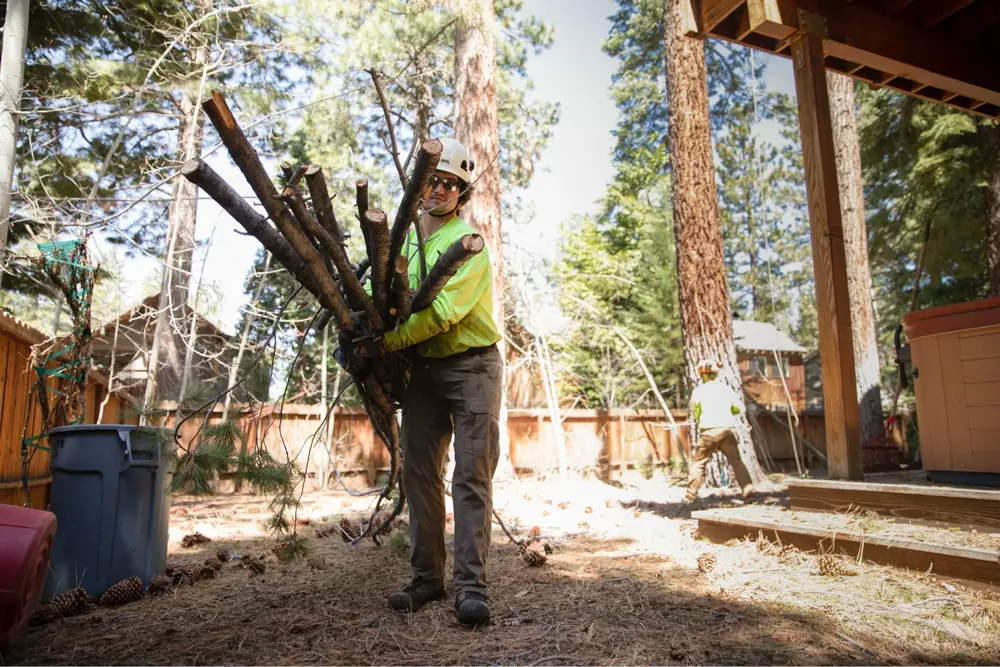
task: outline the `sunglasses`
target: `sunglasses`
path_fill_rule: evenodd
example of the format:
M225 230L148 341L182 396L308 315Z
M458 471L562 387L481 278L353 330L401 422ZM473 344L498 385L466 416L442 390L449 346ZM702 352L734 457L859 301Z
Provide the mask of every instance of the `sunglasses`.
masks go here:
M433 191L439 185L443 186L444 190L447 192L457 192L460 186L458 180L454 178L440 177L436 175L432 175L429 180L428 185L429 190Z

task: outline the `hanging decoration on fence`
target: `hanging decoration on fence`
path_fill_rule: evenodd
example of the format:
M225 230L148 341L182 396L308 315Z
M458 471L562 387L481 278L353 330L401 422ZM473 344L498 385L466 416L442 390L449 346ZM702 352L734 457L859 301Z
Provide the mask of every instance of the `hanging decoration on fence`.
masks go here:
M25 507L30 505L28 473L31 462L37 450L50 451L42 442L53 427L81 423L85 412L85 389L91 366L91 308L95 279L98 267L92 266L87 255L87 238L38 244L40 255L36 260L62 295L72 317L72 330L70 334L33 346L31 364L36 376L28 398L29 408L26 413L22 431L22 481ZM41 416L41 432L29 437L28 433L36 403ZM50 393L55 397L50 402Z
M372 516L378 516L381 504L397 489L401 464L399 430L395 414L409 381L409 365L403 355L392 354L366 359L351 351L399 325L413 313L429 307L451 276L467 261L484 249L484 240L477 234L466 235L443 253L414 292L408 281L408 260L401 251L411 226L418 220L425 190L444 149L438 140L424 141L417 149L409 179L393 152L405 189L391 227L384 211L369 208L367 181L358 179L354 198L366 248L366 257L356 264L347 255L346 234L335 216L325 176L320 167L283 165L285 187L280 194L222 96L216 91L202 105L229 153L265 209L267 217L258 214L238 193L205 163L195 159L182 166L181 174L209 195L272 254L304 288L315 296L324 310L316 329L321 329L332 320L344 342L347 365L374 430L389 450L390 464L388 479L379 496ZM360 538L379 535L401 512L405 499L400 486L392 511L379 522L371 521ZM425 265L419 223L416 227L419 260ZM371 295L363 286L370 275Z

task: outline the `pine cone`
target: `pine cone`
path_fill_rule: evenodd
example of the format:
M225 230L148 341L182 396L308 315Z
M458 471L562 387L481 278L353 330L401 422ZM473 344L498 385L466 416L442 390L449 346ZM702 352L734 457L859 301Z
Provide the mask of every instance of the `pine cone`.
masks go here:
M211 568L217 572L222 569L222 561L217 558L209 558L205 560L204 565Z
M195 581L201 581L207 579L214 579L217 573L217 569L214 565L206 564L204 566L200 567L194 576Z
M837 557L829 553L821 555L818 560L819 574L825 576L856 576L858 572L842 563Z
M231 557L230 553L227 549L223 548L219 548L216 553L216 556L219 561L223 563L229 561Z
M81 587L75 587L64 592L55 598L48 606L49 612L55 617L68 617L78 615L84 612L90 607L93 602L86 590Z
M700 555L697 560L698 567L699 571L705 574L712 572L715 568L717 563L717 559L714 553L707 552Z
M171 578L173 586L179 586L183 584L194 584L194 577L190 571L184 568L178 567L169 567L168 565L165 572L166 576Z
M37 607L28 622L28 627L35 627L44 625L56 619L57 617L50 604L42 604Z
M531 539L538 539L541 535L541 531L540 527L536 525L530 528L528 532L528 537Z
M263 559L250 559L248 562L248 567L252 576L255 576L264 574L266 567L265 563Z
M342 537L345 542L348 542L357 538L361 532L360 526L356 524L346 517L340 522L340 528L342 531Z
M169 592L174 586L174 581L172 577L166 576L156 576L151 581L148 590L149 594L154 596L163 594Z
M341 535L341 532L338 526L334 524L327 524L316 527L315 536L318 538L324 538L336 535Z
M547 557L544 546L541 543L535 542L529 544L522 549L521 554L522 558L526 564L532 567L538 567L542 565L547 561Z
M126 604L137 600L141 598L143 594L143 581L138 577L130 577L111 586L100 598L100 605L114 606Z
M182 539L182 547L186 548L190 548L199 544L204 543L211 542L211 539L197 531L196 533L184 536Z

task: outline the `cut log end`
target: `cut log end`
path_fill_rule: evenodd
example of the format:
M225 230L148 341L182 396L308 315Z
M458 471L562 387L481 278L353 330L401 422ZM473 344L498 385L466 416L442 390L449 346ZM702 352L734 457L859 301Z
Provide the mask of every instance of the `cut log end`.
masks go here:
M475 234L471 234L463 237L461 241L464 248L471 253L477 254L483 250L485 246L485 241L482 236Z
M305 175L307 177L314 177L322 172L321 166L317 164L311 164L306 168Z
M364 221L370 226L386 224L387 222L387 216L384 211L377 209L372 209L365 212L364 217Z
M432 156L440 156L443 151L443 144L437 139L431 139L424 141L421 145L420 150Z
M198 159L193 159L188 161L181 167L180 172L181 175L187 177L196 173L201 169L202 161Z

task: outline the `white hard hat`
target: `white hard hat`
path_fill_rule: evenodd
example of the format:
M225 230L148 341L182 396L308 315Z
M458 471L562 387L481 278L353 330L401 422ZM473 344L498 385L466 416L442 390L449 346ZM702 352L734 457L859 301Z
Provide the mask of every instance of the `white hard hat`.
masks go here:
M474 164L468 150L462 143L451 137L445 137L438 140L443 144L443 149L437 169L454 175L470 184Z
M700 374L717 374L721 369L721 364L717 361L713 359L703 359L698 362L697 369Z

